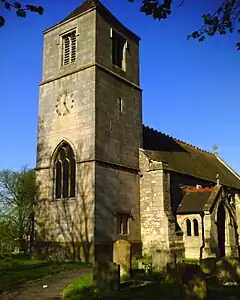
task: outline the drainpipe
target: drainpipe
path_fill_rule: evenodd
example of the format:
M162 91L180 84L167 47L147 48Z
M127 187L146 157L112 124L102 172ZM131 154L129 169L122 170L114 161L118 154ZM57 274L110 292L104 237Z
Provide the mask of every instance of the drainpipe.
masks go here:
M202 244L200 248L200 260L202 260L203 252L204 246L205 248L205 243L204 228L204 212L201 213L202 227Z

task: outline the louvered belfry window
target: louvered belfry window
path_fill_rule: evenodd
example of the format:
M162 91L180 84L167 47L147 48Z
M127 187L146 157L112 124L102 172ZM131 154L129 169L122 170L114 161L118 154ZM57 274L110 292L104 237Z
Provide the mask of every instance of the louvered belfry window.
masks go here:
M56 199L63 198L70 198L75 197L75 193L76 171L76 162L74 154L71 147L66 143L64 143L58 151L58 152L56 156L54 167L55 175L55 197Z
M63 65L67 65L76 61L76 31L73 31L63 36Z

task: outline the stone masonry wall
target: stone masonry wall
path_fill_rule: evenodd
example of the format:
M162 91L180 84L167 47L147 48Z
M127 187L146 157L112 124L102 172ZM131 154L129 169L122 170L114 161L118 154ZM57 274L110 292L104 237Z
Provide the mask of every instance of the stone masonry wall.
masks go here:
M96 193L95 216L95 239L97 243L105 243L109 241L115 241L121 239L125 239L133 243L141 243L140 228L140 218L139 195L139 175L128 171L106 166L106 165L98 163L96 166ZM125 212L132 214L129 220L129 235L119 235L116 233L117 225L116 213L120 213Z
M39 101L38 141L37 160L37 175L38 195L36 211L36 222L35 227L37 242L71 243L92 243L94 236L94 225L95 163L91 162L95 156L95 65L91 66L95 57L96 13L93 11L80 18L67 22L45 32L44 39L43 71L42 82L40 86ZM54 155L58 146L63 141L67 141L73 149L77 163L76 176L77 180L76 195L75 199L63 200L53 200L53 167ZM77 53L76 62L65 67L61 67L61 35L75 28L77 32ZM69 96L70 102L68 104L69 114L59 116L56 110L57 100L64 93Z
M170 194L170 181L169 174L161 168L157 170L150 170L150 166L147 158L143 151L140 150L140 167L141 171L140 188L140 201L141 223L141 232L143 247L143 251L145 254L149 254L153 251L159 249L170 250L170 248L174 247L175 235L175 223L171 213Z
M113 72L126 79L133 84L139 86L139 43L135 41L131 40L131 39L124 35L121 26L116 27L112 27L109 23L104 20L101 15L97 14L96 22L97 26L97 33L96 40L98 47L99 45L96 55L96 62L100 65ZM112 48L111 29L112 29L121 35L126 39L127 43L125 46L126 70L122 70L122 69L112 64Z
M187 214L185 215L177 215L177 221L183 233L183 237L185 249L185 258L190 259L199 259L200 257L200 247L201 247L203 243L202 238L202 219L200 215L198 214ZM187 231L186 220L190 220L191 224L191 236L187 236ZM194 235L194 226L193 219L197 220L198 224L198 231L199 235L197 236Z
M134 243L140 243L139 196L139 163L138 150L141 145L142 116L141 91L139 86L138 42L128 41L125 71L112 65L111 39L109 35L111 27L93 10L74 19L63 23L45 31L44 40L43 75L40 87L37 168L37 181L39 188L38 200L36 210L36 234L38 242L53 243L60 245L67 243L94 243L99 250L105 242L111 244L117 239L125 238ZM56 151L63 140L68 142L73 149L77 162L77 191L75 199L63 200L53 200L53 164ZM62 44L61 35L76 29L77 35L77 51L76 62L65 66L61 66ZM116 236L116 220L114 214L119 210L129 211L133 218L129 223L129 237ZM71 107L68 114L59 116L56 111L59 97L64 93L70 97ZM121 112L118 108L117 100L121 96L123 103ZM121 33L121 26L115 30Z

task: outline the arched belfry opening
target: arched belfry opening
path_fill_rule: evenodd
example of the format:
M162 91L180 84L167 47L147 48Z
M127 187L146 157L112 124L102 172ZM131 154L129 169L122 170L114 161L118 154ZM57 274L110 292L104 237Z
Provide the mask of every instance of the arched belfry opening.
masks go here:
M225 227L226 221L226 213L223 202L222 201L219 205L217 213L217 217L218 235L218 244L219 248L220 256L221 257L225 256L225 235L226 231Z
M66 142L62 143L60 147L59 147L55 156L54 165L54 197L55 199L66 198L71 198L75 197L76 181L76 161L74 153L70 145Z

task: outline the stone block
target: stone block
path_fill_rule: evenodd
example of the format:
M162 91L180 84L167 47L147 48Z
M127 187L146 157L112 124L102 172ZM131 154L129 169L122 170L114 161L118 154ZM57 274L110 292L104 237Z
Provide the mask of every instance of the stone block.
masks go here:
M207 290L206 281L203 273L199 266L195 265L186 265L185 269L182 276L182 281L184 288L185 295L185 299L190 300L201 300L206 299L207 295Z
M240 264L239 260L234 258L230 258L224 257L216 263L216 275L219 282L225 284L231 282L238 283L239 285L240 281Z
M115 242L113 248L113 260L116 264L120 265L120 277L125 276L129 277L130 276L131 262L131 244L126 240L119 240Z
M102 295L106 294L110 292L119 290L120 284L120 266L108 260L103 261L103 260L100 261L95 263L94 269L93 272L93 284L100 293Z
M152 253L152 263L153 269L160 271L162 270L166 270L167 266L167 264L175 264L176 258L175 259L175 254L168 250L157 250Z
M208 258L200 260L200 267L202 271L206 274L211 274L215 271L216 267L216 258Z

